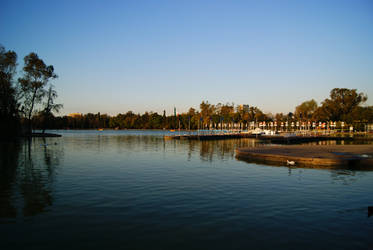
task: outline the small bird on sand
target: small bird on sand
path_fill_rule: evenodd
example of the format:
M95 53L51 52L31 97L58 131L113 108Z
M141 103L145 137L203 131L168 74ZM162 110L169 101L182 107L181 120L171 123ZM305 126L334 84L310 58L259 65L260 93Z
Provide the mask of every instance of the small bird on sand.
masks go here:
M287 165L295 165L295 161L291 161L287 160Z

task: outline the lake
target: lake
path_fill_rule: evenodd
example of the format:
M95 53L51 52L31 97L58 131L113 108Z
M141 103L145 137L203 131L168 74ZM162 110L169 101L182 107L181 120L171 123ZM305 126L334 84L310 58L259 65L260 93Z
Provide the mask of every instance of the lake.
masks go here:
M373 206L373 171L356 171L348 169L318 169L263 165L241 161L235 158L234 148L262 144L254 139L240 139L207 141L163 140L164 131L57 131L64 136L60 138L35 138L30 142L0 143L0 249L202 249L373 249L373 217L367 217L367 206Z

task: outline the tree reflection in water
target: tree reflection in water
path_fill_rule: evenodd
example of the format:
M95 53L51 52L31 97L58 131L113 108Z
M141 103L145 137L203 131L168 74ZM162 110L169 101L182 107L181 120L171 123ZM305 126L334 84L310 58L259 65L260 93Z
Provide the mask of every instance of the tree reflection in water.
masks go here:
M263 145L265 143L254 139L229 139L227 140L223 140L201 141L189 141L190 145L191 144L199 145L200 149L200 156L201 160L206 161L211 161L215 158L221 160L230 159L234 158L236 148L245 147L254 147L259 145Z
M341 183L344 185L350 185L356 182L361 178L366 175L365 171L357 171L349 169L334 169L336 170L331 170L331 175L332 183Z
M20 144L16 142L10 143L0 143L0 219L5 218L15 218L17 215L17 210L15 204L14 205L13 191L16 180L17 172L18 160L20 149Z
M57 140L52 138L48 140L40 138L35 138L31 140L9 143L3 143L0 147L0 159L1 163L0 170L0 218L15 218L25 216L33 216L39 213L46 211L48 207L52 205L53 199L53 184L56 173L56 169L63 154L62 147L58 144Z

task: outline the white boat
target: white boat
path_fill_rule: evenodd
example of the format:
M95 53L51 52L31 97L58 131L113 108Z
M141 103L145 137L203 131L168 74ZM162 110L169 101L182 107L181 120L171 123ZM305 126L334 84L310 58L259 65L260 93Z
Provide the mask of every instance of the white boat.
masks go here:
M259 128L255 128L254 130L251 130L251 134L256 135L260 135L265 133L264 130L263 130Z

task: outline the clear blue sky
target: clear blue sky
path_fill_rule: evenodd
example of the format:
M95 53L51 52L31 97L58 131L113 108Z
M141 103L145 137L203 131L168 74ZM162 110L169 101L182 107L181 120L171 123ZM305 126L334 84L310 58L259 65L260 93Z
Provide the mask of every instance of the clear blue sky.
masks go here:
M97 112L113 114L130 110L141 113L151 111L171 113L174 106L182 113L192 106L197 108L202 100L207 100L211 103L226 102L242 103L257 106L267 112L290 112L301 102L314 98L320 103L334 87L354 88L369 95L368 104L373 104L373 1L344 0L330 1L190 1L102 1L22 1L13 0L0 2L0 44L18 53L20 67L24 56L30 52L35 52L48 64L53 64L59 77L55 82L59 95L59 101L64 104L63 114L74 112Z

